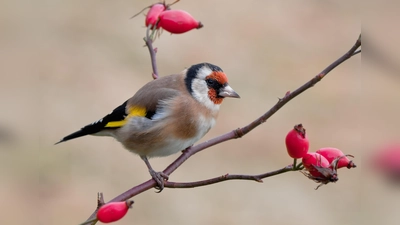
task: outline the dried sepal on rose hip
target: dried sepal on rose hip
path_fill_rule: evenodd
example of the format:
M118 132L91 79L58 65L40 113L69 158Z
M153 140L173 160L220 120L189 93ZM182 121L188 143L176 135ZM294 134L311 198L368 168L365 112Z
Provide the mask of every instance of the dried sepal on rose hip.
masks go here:
M310 172L313 176L317 177L321 177L324 175L315 168L329 168L330 166L330 164L326 158L319 154L314 152L309 152L302 158L302 162L305 169Z
M97 214L97 219L101 222L105 223L109 223L117 221L124 217L134 202L127 200L129 201L119 202L113 202L105 204L98 209L96 216Z
M346 155L340 150L336 148L328 147L324 148L320 148L319 150L315 151L320 154L326 158L329 162L330 163L332 163L335 159L340 158L340 159L338 162L337 169L341 168L346 167L349 169L351 168L355 168L356 166L353 161L351 161L348 157L354 157L351 155Z
M285 142L287 150L289 156L296 159L301 158L307 154L309 147L309 141L306 135L306 131L302 124L297 124L299 125L295 125L293 129L286 135Z
M331 165L327 159L323 156L317 153L313 152L308 152L302 159L303 167L304 165L305 170L301 171L305 176L314 181L321 184L316 187L316 190L321 186L328 183L332 182L334 183L338 181L338 177L336 169L337 169L337 165L338 161L340 158L332 162L333 167L331 167Z
M203 24L192 17L188 12L181 10L166 10L168 11L163 11L159 16L159 25L165 30L173 34L179 34L187 32L193 29L199 29L203 27Z

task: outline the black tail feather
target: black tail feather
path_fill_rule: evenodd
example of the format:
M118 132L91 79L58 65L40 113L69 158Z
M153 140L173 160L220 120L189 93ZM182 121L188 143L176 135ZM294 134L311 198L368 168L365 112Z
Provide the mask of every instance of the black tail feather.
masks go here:
M63 142L83 136L87 135L94 134L103 130L104 129L115 129L113 128L107 128L105 127L108 122L115 121L119 121L123 120L126 116L126 112L125 108L126 108L127 101L124 102L124 103L115 109L109 114L102 119L101 119L82 128L80 130L73 133L61 139L59 142L55 143L55 145Z
M93 134L102 131L106 123L106 121L102 119L102 120L97 121L82 128L78 131L66 136L59 141L60 142L54 143L56 144L80 137L87 135Z
M80 130L75 132L61 139L59 142L55 143L55 145L69 140L77 138L83 136L91 134L89 133L83 129Z

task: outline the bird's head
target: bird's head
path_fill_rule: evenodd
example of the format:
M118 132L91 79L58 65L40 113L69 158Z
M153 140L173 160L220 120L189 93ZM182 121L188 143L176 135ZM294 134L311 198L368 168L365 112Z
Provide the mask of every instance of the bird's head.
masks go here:
M186 70L186 74L185 83L188 90L193 97L198 101L203 104L207 107L211 109L219 109L219 106L222 102L225 97L240 98L240 96L230 87L228 83L228 79L226 75L221 68L215 65L208 63L200 63L192 66Z

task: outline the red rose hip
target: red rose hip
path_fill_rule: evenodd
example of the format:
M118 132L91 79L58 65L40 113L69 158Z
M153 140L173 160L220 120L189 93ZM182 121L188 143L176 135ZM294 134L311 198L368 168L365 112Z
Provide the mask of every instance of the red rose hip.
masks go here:
M316 191L320 186L333 182L334 183L338 181L338 177L336 169L330 167L331 165L325 157L317 153L313 152L309 152L302 158L302 162L304 167L306 171L301 171L305 176L314 181L321 184L316 187Z
M160 19L159 24L162 28L171 33L176 34L184 33L196 28L197 29L204 27L202 23L194 19L188 12L181 10L166 10L168 11L163 11L159 16Z
M302 125L303 124L299 124L294 126L294 130L293 128L287 135L285 140L287 151L290 157L295 158L301 158L307 154L309 147L309 141L306 135L306 131Z
M109 223L114 222L119 220L125 216L128 210L133 203L133 201L128 201L124 202L114 202L108 203L100 207L100 208L97 213L97 219L101 222L105 223Z
M328 147L324 148L322 148L316 151L318 153L325 157L328 161L330 163L331 163L336 159L340 158L337 165L337 169L344 167L345 167L349 168L347 169L354 168L357 166L347 157L346 157L342 151L336 148Z
M312 152L308 152L302 159L302 161L304 168L306 168L310 173L312 175L315 177L319 177L321 178L325 177L324 175L319 172L316 168L329 168L330 164L327 159L323 156L317 153Z
M151 6L149 11L148 12L146 16L145 23L146 27L150 26L151 24L153 28L155 26L158 20L161 13L167 9L167 7L162 3L156 3ZM160 26L161 25L157 25L157 30Z

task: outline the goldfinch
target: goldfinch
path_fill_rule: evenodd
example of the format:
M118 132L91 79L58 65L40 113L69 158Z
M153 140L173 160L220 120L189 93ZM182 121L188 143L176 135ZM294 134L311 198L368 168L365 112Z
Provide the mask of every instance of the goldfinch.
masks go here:
M195 64L178 74L161 77L148 83L138 90L136 94L103 118L82 128L60 140L56 144L86 135L111 136L121 143L128 150L139 155L146 164L153 179L157 182L158 188L161 192L164 186L164 179L168 179L167 175L161 172L154 172L147 158L167 156L183 150L191 146L205 135L214 125L221 104L225 97L241 98L229 85L227 77L220 67L207 63Z

